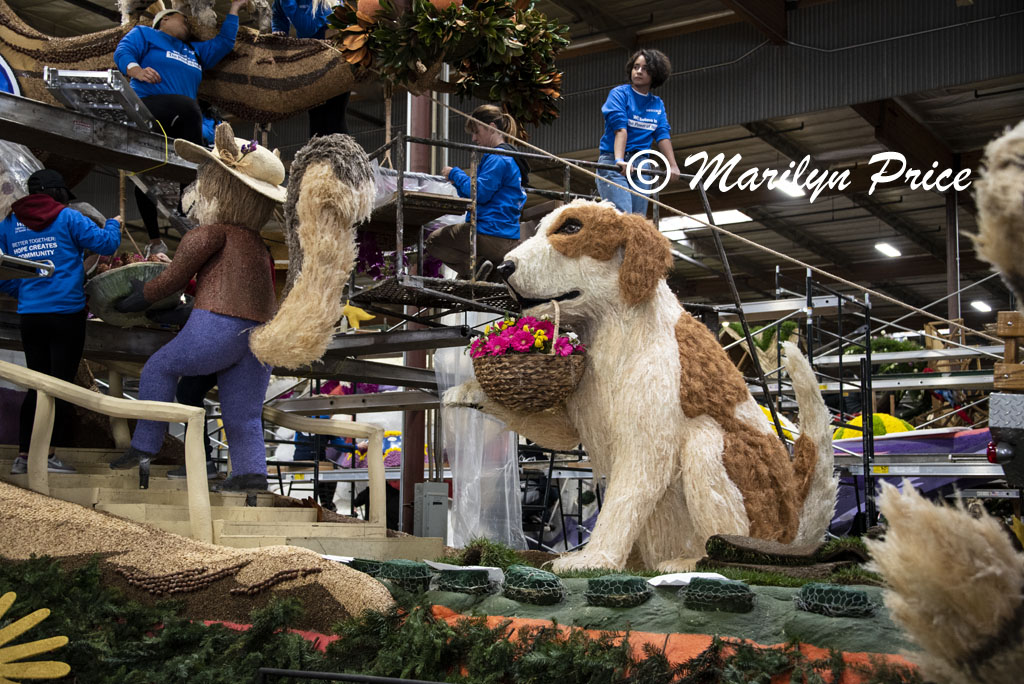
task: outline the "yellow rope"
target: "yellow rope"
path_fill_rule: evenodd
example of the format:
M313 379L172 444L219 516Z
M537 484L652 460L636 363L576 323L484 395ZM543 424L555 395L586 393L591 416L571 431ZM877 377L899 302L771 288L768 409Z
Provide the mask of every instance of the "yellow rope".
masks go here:
M558 156L507 133L502 134L518 144L548 157L596 179L613 184L637 196L644 197L658 206L677 216L689 218L711 229L778 258L789 262L880 299L892 303L950 326L950 329L957 328L963 332L973 334L1002 345L1003 340L968 327L896 299L883 293L868 288L760 244L663 203L649 196L599 177L596 173L573 163L571 160ZM443 107L481 126L488 125L483 122L462 111L443 102L431 95L432 100Z
M126 175L133 176L142 174L160 167L167 164L169 161L169 140L167 134L159 120L156 120L157 125L159 126L164 138L164 160L159 164L137 172L126 172Z

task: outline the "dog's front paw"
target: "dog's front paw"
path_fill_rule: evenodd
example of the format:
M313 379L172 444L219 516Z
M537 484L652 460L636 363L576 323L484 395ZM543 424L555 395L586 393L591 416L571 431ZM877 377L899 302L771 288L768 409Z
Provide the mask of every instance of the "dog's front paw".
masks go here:
M443 405L447 407L467 407L482 410L486 404L487 400L486 395L476 380L471 380L457 386L449 388L444 394L442 400Z
M701 557L695 557L693 558L677 558L660 562L657 566L658 572L665 574L695 572L697 569L697 564L701 559Z
M590 569L599 569L620 570L624 567L625 559L619 562L608 554L593 551L585 548L585 549L564 554L553 561L552 568L554 572L576 571Z

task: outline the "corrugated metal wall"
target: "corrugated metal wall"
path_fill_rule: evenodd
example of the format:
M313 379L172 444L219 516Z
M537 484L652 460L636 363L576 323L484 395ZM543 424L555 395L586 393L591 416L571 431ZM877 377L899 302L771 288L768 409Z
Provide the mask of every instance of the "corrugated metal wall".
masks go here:
M798 45L772 46L751 25L740 23L665 40L651 45L665 52L673 62L674 75L658 94L664 99L674 133L690 132L808 112L1011 75L1024 72L1024 52L1020 43L1024 30L1024 4L1019 0L986 0L961 8L952 0L845 0L806 7L788 14L789 41ZM555 153L596 147L604 125L599 110L610 88L625 82L626 50L616 50L563 61L565 98L559 121L536 132L533 142Z
M791 45L779 47L766 44L763 35L744 22L672 38L651 45L667 52L676 72L661 91L674 133L690 132L808 112L1011 75L1024 72L1024 52L1019 44L1024 32L1024 4L1019 0L986 0L961 8L952 0L844 0L791 11L788 16ZM626 50L616 50L563 61L565 96L560 117L554 124L531 130L531 143L558 154L595 148L604 128L600 110L609 89L625 81ZM373 124L349 115L350 131L369 152L384 143L384 103L354 102L349 106L376 120ZM80 185L75 191L109 215L116 212L116 178L96 173ZM290 157L309 137L305 114L273 125L269 142ZM405 128L405 97L395 97L392 115L394 129ZM449 139L468 142L461 120L453 116ZM480 102L452 100L452 105L469 113ZM468 155L455 153L450 160L453 165L468 165ZM129 219L137 218L133 201L129 200ZM238 135L248 137L249 127L239 127Z

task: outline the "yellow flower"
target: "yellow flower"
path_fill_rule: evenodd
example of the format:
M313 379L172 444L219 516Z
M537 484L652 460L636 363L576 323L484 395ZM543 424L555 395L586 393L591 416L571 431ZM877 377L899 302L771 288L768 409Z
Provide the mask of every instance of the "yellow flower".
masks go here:
M488 324L485 328L484 333L486 334L490 334L492 327L489 325Z
M50 610L44 608L36 611L0 629L0 684L16 684L12 677L19 681L23 679L47 679L65 677L70 671L70 667L65 663L57 661L26 661L27 658L59 648L67 644L68 640L67 636L59 636L13 645L7 645L50 615ZM13 604L16 596L13 591L0 596L0 625L4 615Z
M543 346L543 340L542 340L538 338L533 345L538 348L542 348Z

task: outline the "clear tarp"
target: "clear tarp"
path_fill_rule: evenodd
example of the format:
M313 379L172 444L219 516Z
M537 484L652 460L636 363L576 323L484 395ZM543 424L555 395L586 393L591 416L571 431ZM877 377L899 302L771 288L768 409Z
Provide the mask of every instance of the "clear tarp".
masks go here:
M451 517L453 533L452 546L462 547L475 538L484 538L517 549L526 549L527 545L522 526L521 496L518 469L517 436L499 421L479 411L463 407L442 407L443 443L452 470L453 498ZM462 347L438 349L433 357L439 393L473 378L472 360ZM493 319L493 314L469 313L469 324L475 326ZM447 324L459 324L460 320L452 320Z

